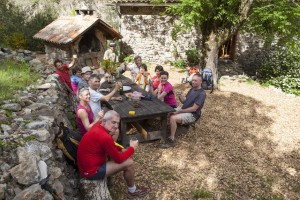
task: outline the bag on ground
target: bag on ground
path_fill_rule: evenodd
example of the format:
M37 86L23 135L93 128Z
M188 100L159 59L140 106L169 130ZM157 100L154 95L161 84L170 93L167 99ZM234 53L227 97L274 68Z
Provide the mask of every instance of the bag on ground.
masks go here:
M202 71L202 83L201 87L205 90L209 90L213 91L213 74L211 69L209 68L204 68Z
M57 134L56 135L55 139L57 143L58 148L62 150L65 156L75 165L76 165L77 159L77 149L80 141L82 137L81 135L75 132L71 131L68 127L64 126L64 124L62 121L59 126L59 130Z

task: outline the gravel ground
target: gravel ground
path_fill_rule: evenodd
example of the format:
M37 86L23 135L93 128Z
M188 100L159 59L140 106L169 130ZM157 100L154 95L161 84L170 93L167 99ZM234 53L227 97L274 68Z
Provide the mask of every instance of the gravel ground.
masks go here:
M250 199L271 200L289 199L294 200L300 199L300 156L299 152L300 134L300 98L286 95L261 86L254 82L231 77L221 77L220 90L211 94L207 91L207 97L202 116L195 129L190 128L186 135L178 137L176 147L168 149L159 149L160 140L140 144L139 149L135 152L134 159L136 163L136 181L138 185L144 185L150 188L150 194L141 199L160 199L164 200L185 199L237 199L246 200ZM126 199L126 187L121 172L113 177L113 186L111 192L114 199ZM185 94L189 88L188 84L180 85L180 79L184 74L173 68L166 68L170 73L170 81L176 90L182 90ZM154 71L151 66L149 72Z

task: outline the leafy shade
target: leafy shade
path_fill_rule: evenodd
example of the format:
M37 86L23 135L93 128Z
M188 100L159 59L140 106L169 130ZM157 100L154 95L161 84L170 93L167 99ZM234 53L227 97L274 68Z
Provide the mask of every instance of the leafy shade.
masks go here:
M267 42L272 42L275 38L279 39L279 44L284 44L292 41L296 38L299 38L300 34L300 4L295 1L287 0L272 0L268 1L256 1L253 5L252 11L249 17L249 22L246 27L246 31L256 32L260 34L266 38Z

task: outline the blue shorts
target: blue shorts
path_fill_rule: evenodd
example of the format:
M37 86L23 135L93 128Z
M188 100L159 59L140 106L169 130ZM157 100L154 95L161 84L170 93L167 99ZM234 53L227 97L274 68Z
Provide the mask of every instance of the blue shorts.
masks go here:
M105 178L106 170L106 163L103 163L96 172L96 174L92 177L87 179L92 180L101 180Z

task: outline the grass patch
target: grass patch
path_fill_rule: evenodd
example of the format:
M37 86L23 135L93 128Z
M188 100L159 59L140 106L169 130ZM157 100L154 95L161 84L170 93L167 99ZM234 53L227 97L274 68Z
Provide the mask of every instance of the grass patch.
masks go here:
M39 77L38 73L34 72L30 72L30 67L29 63L22 62L18 62L11 59L9 59L2 62L0 62L0 89L1 87L0 94L0 102L7 99L11 99L14 95L13 91L20 90L25 88L29 85L36 81Z
M193 199L197 199L202 198L207 199L205 198L210 198L212 197L212 193L208 191L206 191L202 189L194 189L192 192Z
M255 84L257 82L251 79L246 79L246 81L245 82L251 85Z

